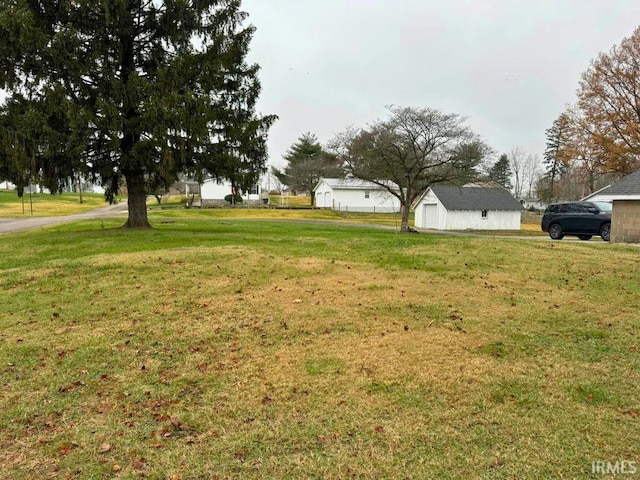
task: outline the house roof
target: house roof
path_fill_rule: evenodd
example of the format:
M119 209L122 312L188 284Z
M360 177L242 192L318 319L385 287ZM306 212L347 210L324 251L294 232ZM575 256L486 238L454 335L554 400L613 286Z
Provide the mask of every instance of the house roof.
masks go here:
M511 211L515 210L519 211L523 209L522 205L514 198L510 192L501 187L462 187L443 185L435 185L430 188L447 210L488 210Z
M640 198L640 169L634 173L630 174L615 182L609 186L597 191L586 197L582 200L588 200L596 195L619 196L629 196L635 198Z
M355 178L321 178L318 182L314 189L314 192L323 182L333 189L343 189L366 190L374 190L383 189L380 185L367 181ZM391 182L385 182L392 187L396 185Z

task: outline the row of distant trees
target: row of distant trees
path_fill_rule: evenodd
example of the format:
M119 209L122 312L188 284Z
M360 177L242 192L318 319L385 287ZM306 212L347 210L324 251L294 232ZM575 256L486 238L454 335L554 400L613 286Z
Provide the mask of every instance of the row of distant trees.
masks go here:
M548 201L586 195L599 189L611 182L640 168L640 61L640 27L637 27L631 36L596 57L582 75L577 92L577 101L560 114L546 132L547 146L544 156L545 174L538 187L540 197Z

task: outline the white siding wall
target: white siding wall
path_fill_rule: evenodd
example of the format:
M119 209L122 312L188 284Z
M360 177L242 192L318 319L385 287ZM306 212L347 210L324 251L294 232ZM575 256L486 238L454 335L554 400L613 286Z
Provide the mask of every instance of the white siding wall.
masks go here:
M520 230L520 221L521 215L519 211L490 211L487 212L487 217L483 219L481 211L449 211L447 215L446 223L444 227L445 230Z
M370 196L366 199L365 190L356 189L333 189L323 181L315 190L316 198L316 206L319 208L330 208L334 210L356 212L371 212L392 213L400 211L399 201L393 196L388 193L377 190L367 190Z
M214 180L206 180L201 186L201 196L202 200L217 201L224 201L224 197L231 194L231 183L227 181L220 183ZM245 194L241 196L245 200L259 200L259 195L251 195Z
M222 183L218 183L215 181L209 180L204 182L201 186L201 198L204 200L224 200L224 197L231 194L231 185L226 182Z
M385 192L373 190L343 190L337 189L333 191L332 207L334 210L358 212L382 212L391 213L400 211L399 201L393 196ZM365 192L369 192L369 198L366 198Z

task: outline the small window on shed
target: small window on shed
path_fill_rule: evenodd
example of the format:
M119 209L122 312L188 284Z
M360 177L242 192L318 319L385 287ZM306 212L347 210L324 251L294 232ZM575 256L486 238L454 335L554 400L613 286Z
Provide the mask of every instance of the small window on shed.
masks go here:
M365 189L364 196L366 199L370 198L370 191L366 190Z
M489 218L488 217L488 211L486 210L482 210L481 215L483 219Z

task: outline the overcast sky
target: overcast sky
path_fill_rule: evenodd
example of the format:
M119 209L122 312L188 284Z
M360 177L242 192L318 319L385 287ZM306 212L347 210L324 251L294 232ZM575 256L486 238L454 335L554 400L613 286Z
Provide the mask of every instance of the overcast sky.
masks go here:
M606 51L632 33L640 21L640 0L243 0L243 7L257 30L251 45L250 61L258 63L263 90L258 108L261 113L280 116L269 135L270 164L283 167L282 154L305 132L314 133L323 144L350 125L362 127L385 116L387 105L435 108L468 117L468 125L499 153L507 153L516 146L542 156L545 143L545 131L569 103L574 103L580 75L599 52Z

